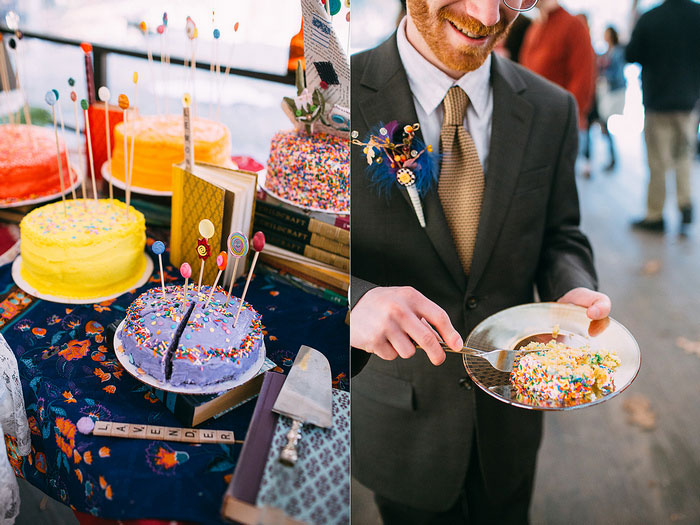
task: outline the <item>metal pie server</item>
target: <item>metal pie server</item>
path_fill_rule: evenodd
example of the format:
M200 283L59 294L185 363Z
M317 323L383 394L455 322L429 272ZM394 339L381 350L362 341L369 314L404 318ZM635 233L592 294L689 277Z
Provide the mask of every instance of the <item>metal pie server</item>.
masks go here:
M300 431L302 424L312 424L319 427L329 428L332 424L332 384L330 366L325 356L315 349L304 345L300 348L292 367L282 387L272 410L293 420L293 424L287 435L287 443L281 450L279 459L281 463L292 467L298 459L297 446L300 436Z

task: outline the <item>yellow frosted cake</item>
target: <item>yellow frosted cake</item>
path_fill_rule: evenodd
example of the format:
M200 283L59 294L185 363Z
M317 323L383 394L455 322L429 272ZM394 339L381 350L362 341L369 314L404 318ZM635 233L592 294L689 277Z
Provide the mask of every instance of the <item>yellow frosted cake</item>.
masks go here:
M176 115L142 116L128 123L128 147L130 155L132 137L135 136L133 170L131 183L132 187L143 188L159 191L172 191L172 165L182 162L184 158L184 130L183 117ZM197 162L204 162L217 165L231 166L231 140L228 128L220 123L195 117L193 124L194 157ZM124 182L124 123L119 123L114 128L114 136L111 172L116 179Z
M109 199L97 200L65 200L66 213L61 201L37 208L24 217L20 224L21 236L21 277L39 293L76 299L100 298L122 292L136 285L146 269L145 242L145 217L131 206L129 212L129 219L126 218L126 206L123 202L114 200L111 206Z

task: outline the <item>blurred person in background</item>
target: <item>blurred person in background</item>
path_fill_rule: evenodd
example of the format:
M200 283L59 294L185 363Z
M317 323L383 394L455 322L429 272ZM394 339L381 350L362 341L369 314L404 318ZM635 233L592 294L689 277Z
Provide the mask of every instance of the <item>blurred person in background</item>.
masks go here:
M537 6L540 16L528 27L520 52L520 63L524 66L562 87L574 95L578 106L579 128L585 127L587 116L593 101L596 74L595 63L595 56L587 26L580 18L572 15L559 5L558 0L540 0Z
M681 216L681 234L685 235L693 217L690 180L690 170L698 126L697 115L692 112L700 96L700 5L690 0L668 0L639 17L626 50L626 61L639 63L642 68L642 89L645 112L644 132L649 170L649 178L646 217L632 223L633 228L662 233L665 229L663 214L666 192L666 172L671 168L675 169L677 202Z
M614 143L608 129L608 121L611 116L617 114L622 114L624 109L626 82L624 74L624 67L626 63L624 46L620 44L617 30L612 26L608 26L605 31L604 38L608 47L605 53L598 57L599 76L596 87L598 116L602 133L608 140L610 161L605 170L610 171L615 168L616 158Z

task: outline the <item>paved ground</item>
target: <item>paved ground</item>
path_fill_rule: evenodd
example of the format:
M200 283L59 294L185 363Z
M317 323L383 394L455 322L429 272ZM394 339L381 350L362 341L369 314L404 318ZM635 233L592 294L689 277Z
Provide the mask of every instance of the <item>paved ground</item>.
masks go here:
M531 519L536 524L580 523L613 524L656 523L700 523L700 411L698 378L700 374L700 227L696 226L686 239L678 235L679 214L674 205L673 179L669 177L668 205L666 211L667 235L637 233L630 230L629 221L643 212L646 189L645 159L640 134L628 129L618 138L621 158L616 171L608 174L601 170L608 160L605 148L597 135L593 175L590 179L578 178L584 228L593 243L602 289L611 296L613 304L612 316L630 329L642 348L642 366L639 376L628 390L617 398L597 407L545 418L545 438L541 448ZM353 523L370 524L380 523L368 491L354 481L353 488ZM700 189L700 159L696 159L693 175L696 209L700 206L697 196ZM635 412L640 424L652 427L648 430L628 422L628 410Z

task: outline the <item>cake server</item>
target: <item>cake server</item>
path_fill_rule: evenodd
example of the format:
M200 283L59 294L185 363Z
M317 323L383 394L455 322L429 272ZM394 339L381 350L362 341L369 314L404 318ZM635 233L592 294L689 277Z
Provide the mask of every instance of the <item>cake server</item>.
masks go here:
M282 387L272 410L293 420L293 424L287 435L287 443L281 450L279 459L281 463L292 467L298 459L297 447L302 424L312 424L319 427L329 428L332 424L332 386L330 366L325 356L313 348L303 345L298 352L292 367Z

